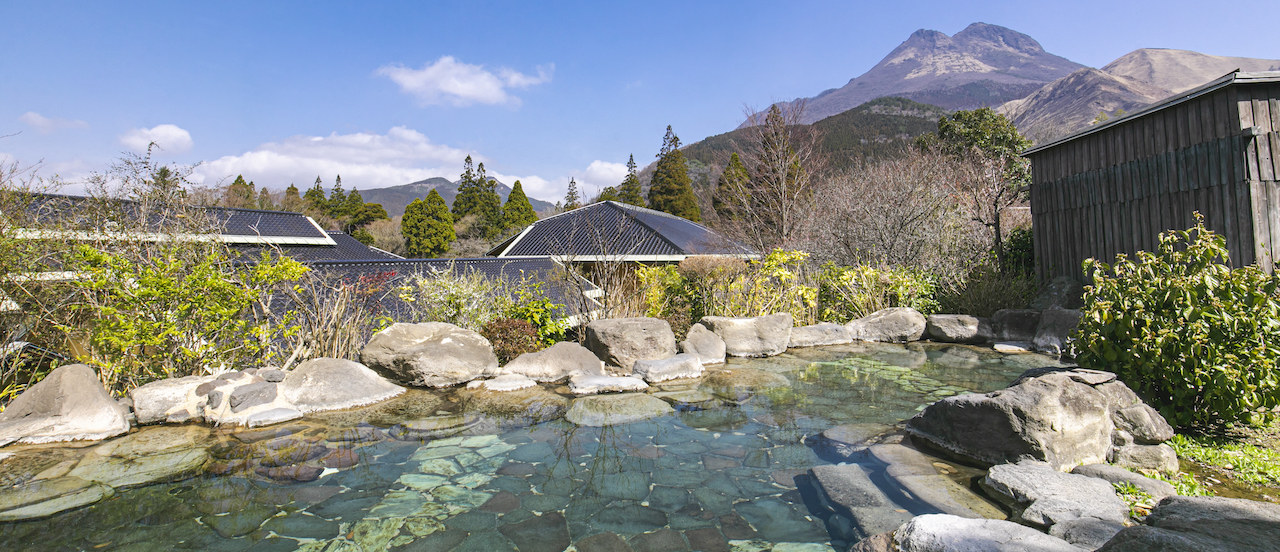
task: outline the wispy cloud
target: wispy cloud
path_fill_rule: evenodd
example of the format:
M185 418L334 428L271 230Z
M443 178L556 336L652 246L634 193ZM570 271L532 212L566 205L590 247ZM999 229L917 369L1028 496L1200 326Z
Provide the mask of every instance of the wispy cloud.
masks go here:
M58 130L67 129L76 129L89 128L89 124L85 121L46 117L34 112L30 111L18 117L19 121L29 126L40 134L49 134Z
M328 136L293 136L282 141L263 144L251 151L206 162L197 167L193 176L197 182L215 183L225 178L241 174L261 185L276 189L282 189L292 183L304 188L309 186L318 175L330 183L335 175L341 175L347 187L370 189L404 184L432 177L458 178L466 155L472 154L476 160L483 161L482 157L468 151L433 143L422 133L403 127L394 127L385 134L365 133L341 134L333 133Z
M476 104L502 104L518 106L521 99L510 94L507 89L520 89L548 82L552 79L554 64L535 67L536 75L529 75L507 68L499 68L495 74L482 66L463 63L450 56L443 56L432 63L426 64L420 69L413 69L397 64L382 66L375 73L387 77L400 86L402 91L416 97L422 105L441 105L446 104L460 107Z
M141 128L131 130L119 136L120 143L133 151L140 153L146 152L150 144L154 142L161 151L172 154L187 152L193 145L193 141L188 131L172 124L162 124L149 129Z

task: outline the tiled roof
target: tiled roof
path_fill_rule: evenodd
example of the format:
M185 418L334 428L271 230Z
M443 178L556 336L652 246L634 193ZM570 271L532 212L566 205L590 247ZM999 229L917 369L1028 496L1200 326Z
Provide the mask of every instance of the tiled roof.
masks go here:
M487 257L460 259L407 259L368 261L320 261L308 263L312 269L335 276L349 282L367 281L394 282L413 275L449 272L479 273L487 278L517 281L523 278L542 283L542 291L551 302L566 305L575 314L584 307L594 309L594 299L577 297L578 290L566 283L563 276L564 266L548 257L532 258L504 258ZM581 291L590 296L595 296L600 292L599 288L581 276L574 276ZM382 301L384 308L397 311L399 299L394 294L389 294Z
M86 238L98 237L127 218L129 227L141 226L143 232L157 232L165 225L183 221L166 221L156 214L144 211L141 203L125 199L104 199L54 194L34 194L27 206L28 223L38 227L50 222L58 222L65 232L85 233ZM292 212L214 207L193 207L209 217L209 221L195 221L196 227L210 223L218 230L223 241L229 243L255 243L285 245L336 245L327 233L305 214ZM206 232L207 228L196 228L192 232Z
M704 226L671 214L618 202L606 201L583 207L537 221L518 234L489 251L489 255L500 257L541 256L554 256L558 258L582 258L615 257L649 260L673 259L693 255L720 255L753 256L755 252L726 238Z
M273 251L277 249L282 253L300 262L309 263L320 261L371 261L403 259L398 256L379 249L367 246L345 233L338 231L325 232L336 245L284 245L271 247ZM249 257L258 257L266 246L257 244L231 244L233 249Z

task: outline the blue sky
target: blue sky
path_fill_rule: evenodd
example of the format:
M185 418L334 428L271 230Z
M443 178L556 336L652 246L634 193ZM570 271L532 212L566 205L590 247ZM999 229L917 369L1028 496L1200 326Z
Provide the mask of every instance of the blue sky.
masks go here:
M0 155L28 164L44 161L40 173L75 180L154 140L162 145L161 161L200 165L196 176L211 184L238 173L275 190L341 174L346 188L374 189L438 175L456 180L463 156L474 155L505 182L521 179L530 195L554 201L562 196L569 177L576 177L588 193L620 181L628 153L642 166L654 159L667 124L687 143L732 129L741 121L744 104L758 107L840 86L868 69L920 27L954 34L976 20L1001 25L1033 36L1050 52L1096 68L1139 47L1181 48L1219 55L1280 58L1280 41L1260 30L1280 19L1280 3L1249 3L1247 19L1240 19L1239 8L1209 9L1206 2L658 2L21 2L0 0L0 136Z

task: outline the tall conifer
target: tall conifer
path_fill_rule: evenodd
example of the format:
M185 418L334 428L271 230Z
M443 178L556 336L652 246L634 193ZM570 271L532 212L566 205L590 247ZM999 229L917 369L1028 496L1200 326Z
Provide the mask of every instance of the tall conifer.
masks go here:
M571 177L565 199L564 204L564 210L569 211L581 207L581 199L575 179Z
M648 204L650 208L682 217L695 222L701 220L701 215L688 173L687 161L679 149L681 143L669 125L659 155L659 160L654 172L649 192Z
M512 189L503 208L503 222L504 232L512 229L521 228L537 221L538 217L522 188L522 183L518 179L514 184Z
M644 207L645 203L643 196L641 183L638 177L637 166L634 160L634 155L631 155L627 164L628 172L626 177L617 190L618 200L635 206Z
M448 251L450 243L456 239L453 227L453 218L443 198L433 189L424 200L416 199L407 206L401 224L401 232L405 239L408 255L412 258L433 258L438 257Z

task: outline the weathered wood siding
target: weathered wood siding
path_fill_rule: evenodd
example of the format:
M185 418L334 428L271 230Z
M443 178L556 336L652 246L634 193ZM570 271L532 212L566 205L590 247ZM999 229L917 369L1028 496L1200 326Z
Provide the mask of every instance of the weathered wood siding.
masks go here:
M1191 227L1195 211L1202 213L1208 228L1225 236L1234 267L1256 263L1272 271L1272 244L1280 243L1280 191L1276 188L1280 169L1280 82L1260 83L1238 83L1125 120L1110 127L1028 154L1032 164L1031 204L1038 277L1043 281L1063 274L1082 280L1081 262L1089 257L1112 262L1117 254L1156 250L1161 231Z

